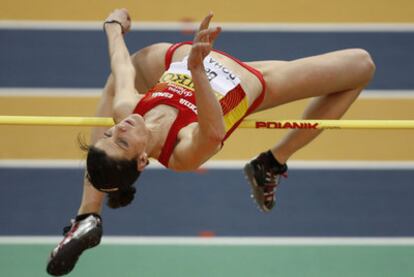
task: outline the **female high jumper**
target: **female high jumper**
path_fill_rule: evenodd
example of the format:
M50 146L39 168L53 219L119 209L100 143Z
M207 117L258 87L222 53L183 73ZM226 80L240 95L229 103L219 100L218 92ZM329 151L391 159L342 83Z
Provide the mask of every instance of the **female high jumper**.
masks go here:
M72 270L83 251L99 244L102 234L102 221L100 213L104 197L108 194L108 205L113 208L125 206L131 202L135 192L134 183L147 164L149 158L154 158L166 167L176 171L191 171L196 169L222 149L224 142L247 115L306 98L315 97L303 113L303 119L340 119L371 79L375 70L375 66L369 54L363 49L348 49L291 61L264 61L242 62L226 53L213 49L213 44L221 31L220 27L210 27L211 13L202 21L193 41L175 44L163 43L154 44L138 51L130 56L123 37L130 30L131 22L127 9L119 9L112 12L104 22L104 29L108 39L110 63L112 72L108 79L99 103L96 116L113 117L116 125L110 129L93 128L90 146L84 146L88 151L87 164L82 201L78 215L64 231L64 239L51 253L47 266L48 273L57 276L66 274ZM322 130L306 130L297 129L289 131L281 141L246 164L244 170L259 208L267 213L275 206L275 194L280 178L287 170L286 162L292 155L319 135Z

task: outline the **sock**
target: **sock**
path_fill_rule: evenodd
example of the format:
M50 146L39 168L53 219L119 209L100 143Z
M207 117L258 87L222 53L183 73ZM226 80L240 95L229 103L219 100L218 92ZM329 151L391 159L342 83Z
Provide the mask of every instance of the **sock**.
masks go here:
M268 152L264 152L264 156L266 157L266 160L268 163L272 168L276 168L278 173L283 173L287 171L287 165L285 164L281 164L276 158L270 150L266 151Z
M83 214L76 216L75 221L80 221L84 219L85 219L91 215L92 215L98 218L102 221L101 216L99 214L93 213L85 213L87 214Z
M87 214L83 214L76 216L75 221L77 222L87 218L88 216L92 215L100 219L101 223L102 221L102 220L99 214L93 213L85 213ZM63 236L65 236L70 230L72 226L72 223L71 225L65 226L63 229Z

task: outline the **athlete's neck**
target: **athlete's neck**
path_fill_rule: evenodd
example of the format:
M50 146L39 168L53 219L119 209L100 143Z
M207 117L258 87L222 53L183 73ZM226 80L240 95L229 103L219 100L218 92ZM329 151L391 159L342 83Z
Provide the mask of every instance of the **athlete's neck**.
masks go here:
M162 109L155 109L150 111L144 115L144 120L147 127L149 131L149 136L148 143L146 149L148 156L154 158L158 158L161 153L164 144L171 126L174 121L176 117L177 110L168 108L169 109L164 110L164 107L159 107Z

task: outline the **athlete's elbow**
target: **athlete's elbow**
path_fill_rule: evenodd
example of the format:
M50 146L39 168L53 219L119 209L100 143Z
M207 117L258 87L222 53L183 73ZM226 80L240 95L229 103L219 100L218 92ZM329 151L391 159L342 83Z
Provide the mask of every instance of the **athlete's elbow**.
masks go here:
M115 100L112 107L113 109L113 118L116 123L120 122L121 121L132 113L135 106L134 102L130 101L127 100L129 99L125 99L117 100L116 98L116 102Z
M129 62L120 62L112 64L111 69L112 69L112 73L115 77L115 80L118 84L124 82L125 79L128 80L132 79L133 80L135 79L136 71L131 61L127 61Z
M216 144L221 144L224 139L226 134L224 128L214 128L208 133L207 138L211 144L218 145Z

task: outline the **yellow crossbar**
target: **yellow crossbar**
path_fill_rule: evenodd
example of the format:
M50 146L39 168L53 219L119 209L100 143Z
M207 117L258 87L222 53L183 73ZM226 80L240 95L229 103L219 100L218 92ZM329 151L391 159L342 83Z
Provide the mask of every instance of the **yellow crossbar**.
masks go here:
M274 120L256 119L246 119L240 124L239 128L272 129L414 129L414 120L282 120L278 121ZM115 123L112 118L104 117L74 117L52 116L0 116L0 125L51 126L97 126L111 126Z
M29 125L48 126L97 126L95 127L104 126L111 126L115 124L112 118L102 117L74 117L52 116L0 116L0 125L24 125L31 126Z
M268 120L260 120L262 119L252 120L244 120L239 127L243 128L286 129L414 129L414 120L284 120L280 121Z

